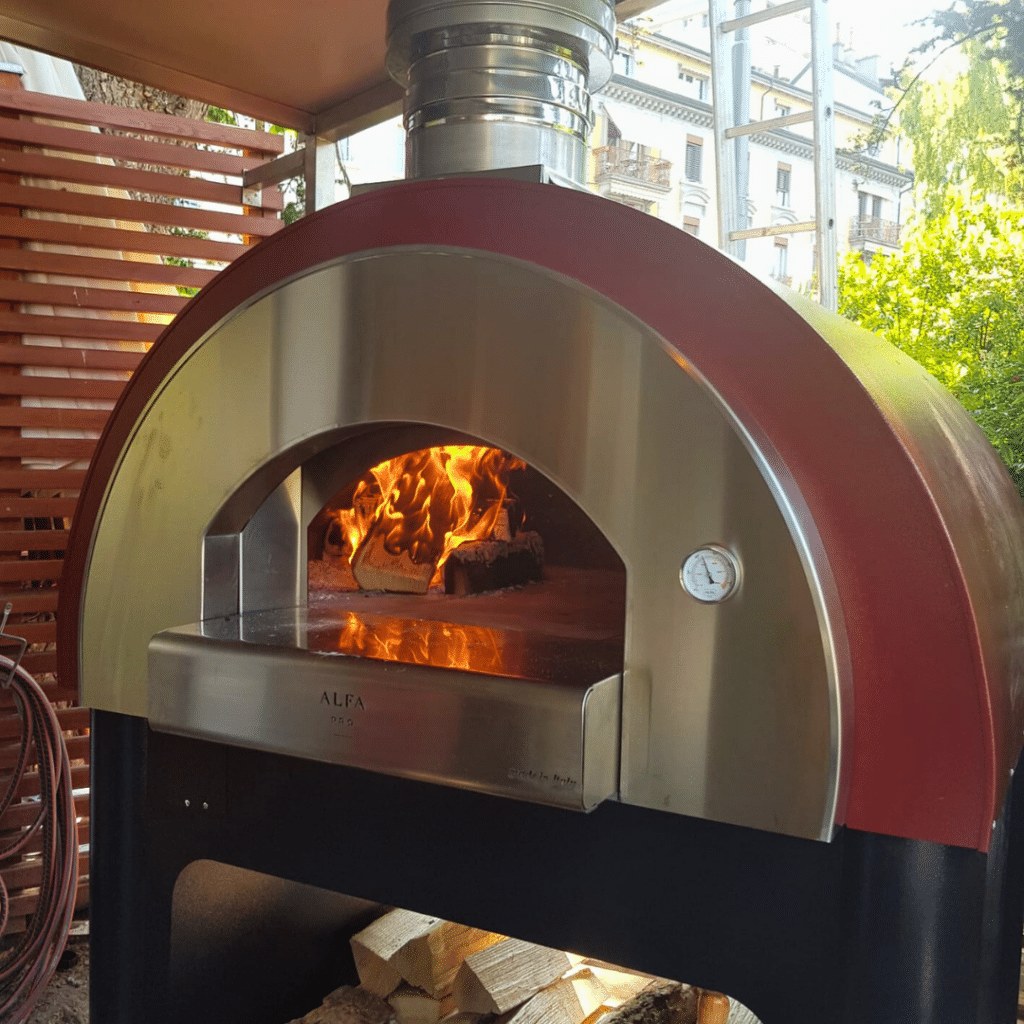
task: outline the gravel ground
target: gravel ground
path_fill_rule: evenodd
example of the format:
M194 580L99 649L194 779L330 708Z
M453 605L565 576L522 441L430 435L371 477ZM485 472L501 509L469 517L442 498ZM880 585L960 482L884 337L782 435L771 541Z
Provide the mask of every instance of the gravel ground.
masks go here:
M70 937L60 964L29 1020L29 1024L89 1024L88 987L89 959L89 935Z

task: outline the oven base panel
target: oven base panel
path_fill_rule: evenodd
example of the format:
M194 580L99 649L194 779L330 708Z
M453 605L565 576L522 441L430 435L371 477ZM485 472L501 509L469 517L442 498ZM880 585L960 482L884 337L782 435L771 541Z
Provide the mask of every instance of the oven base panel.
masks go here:
M306 930L334 936L319 959L265 906L257 928L222 891L215 906L174 899L182 871L197 861L213 861L371 901L407 907L727 992L749 1005L765 1024L997 1024L1015 1022L1024 882L1024 799L1013 784L988 853L846 829L829 845L607 802L589 815L150 731L145 720L104 712L93 712L92 1019L109 1024L200 1024L243 1019L252 1024L281 1024L315 1006L329 986L346 980L340 928L364 906L325 893ZM211 944L181 942L182 931L216 937Z

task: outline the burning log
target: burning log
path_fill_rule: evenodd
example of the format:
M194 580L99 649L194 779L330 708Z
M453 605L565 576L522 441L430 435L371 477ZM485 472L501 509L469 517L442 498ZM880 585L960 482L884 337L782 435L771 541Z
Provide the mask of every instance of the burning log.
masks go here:
M402 593L427 594L436 569L436 560L416 564L406 550L402 550L396 555L387 550L384 536L380 534L371 534L355 553L352 560L352 568L355 579L361 590L386 591Z
M522 512L517 502L507 494L509 472L525 468L524 462L495 448L466 445L447 445L407 453L374 466L355 484L349 508L333 507L325 524L323 512L316 520L316 537L309 540L314 562L350 563L355 581L361 589L424 594L452 551L468 543L494 540L510 542L522 522Z
M507 939L466 958L455 977L453 994L457 1008L476 1012L503 1014L515 1008L537 993L557 980L574 966L568 955L564 952L513 939Z
M517 534L509 540L489 540L466 543L455 549L450 555L444 566L445 593L463 596L538 581L543 578L544 552L543 540L538 533L531 531Z

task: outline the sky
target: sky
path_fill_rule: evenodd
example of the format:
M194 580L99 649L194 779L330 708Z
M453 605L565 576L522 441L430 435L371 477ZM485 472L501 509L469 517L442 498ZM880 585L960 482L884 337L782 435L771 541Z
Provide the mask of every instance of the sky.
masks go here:
M934 11L949 7L950 0L830 0L829 5L834 36L838 30L840 40L849 45L852 31L853 47L860 54L878 53L883 59L883 66L887 69L890 64L901 65L908 52L928 36L928 26L914 26L909 23Z

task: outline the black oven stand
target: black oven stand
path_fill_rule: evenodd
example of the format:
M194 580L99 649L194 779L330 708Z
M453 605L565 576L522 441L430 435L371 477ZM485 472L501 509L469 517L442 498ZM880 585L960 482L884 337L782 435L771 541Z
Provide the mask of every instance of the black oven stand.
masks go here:
M843 829L829 845L611 803L587 815L245 749L154 733L142 719L95 711L92 732L91 1014L99 1024L283 1024L313 1008L332 987L353 979L346 938L366 921L370 906L349 897L413 909L726 992L745 1002L766 1024L1011 1024L1016 1018L1024 881L1021 785L1013 785L989 854Z

